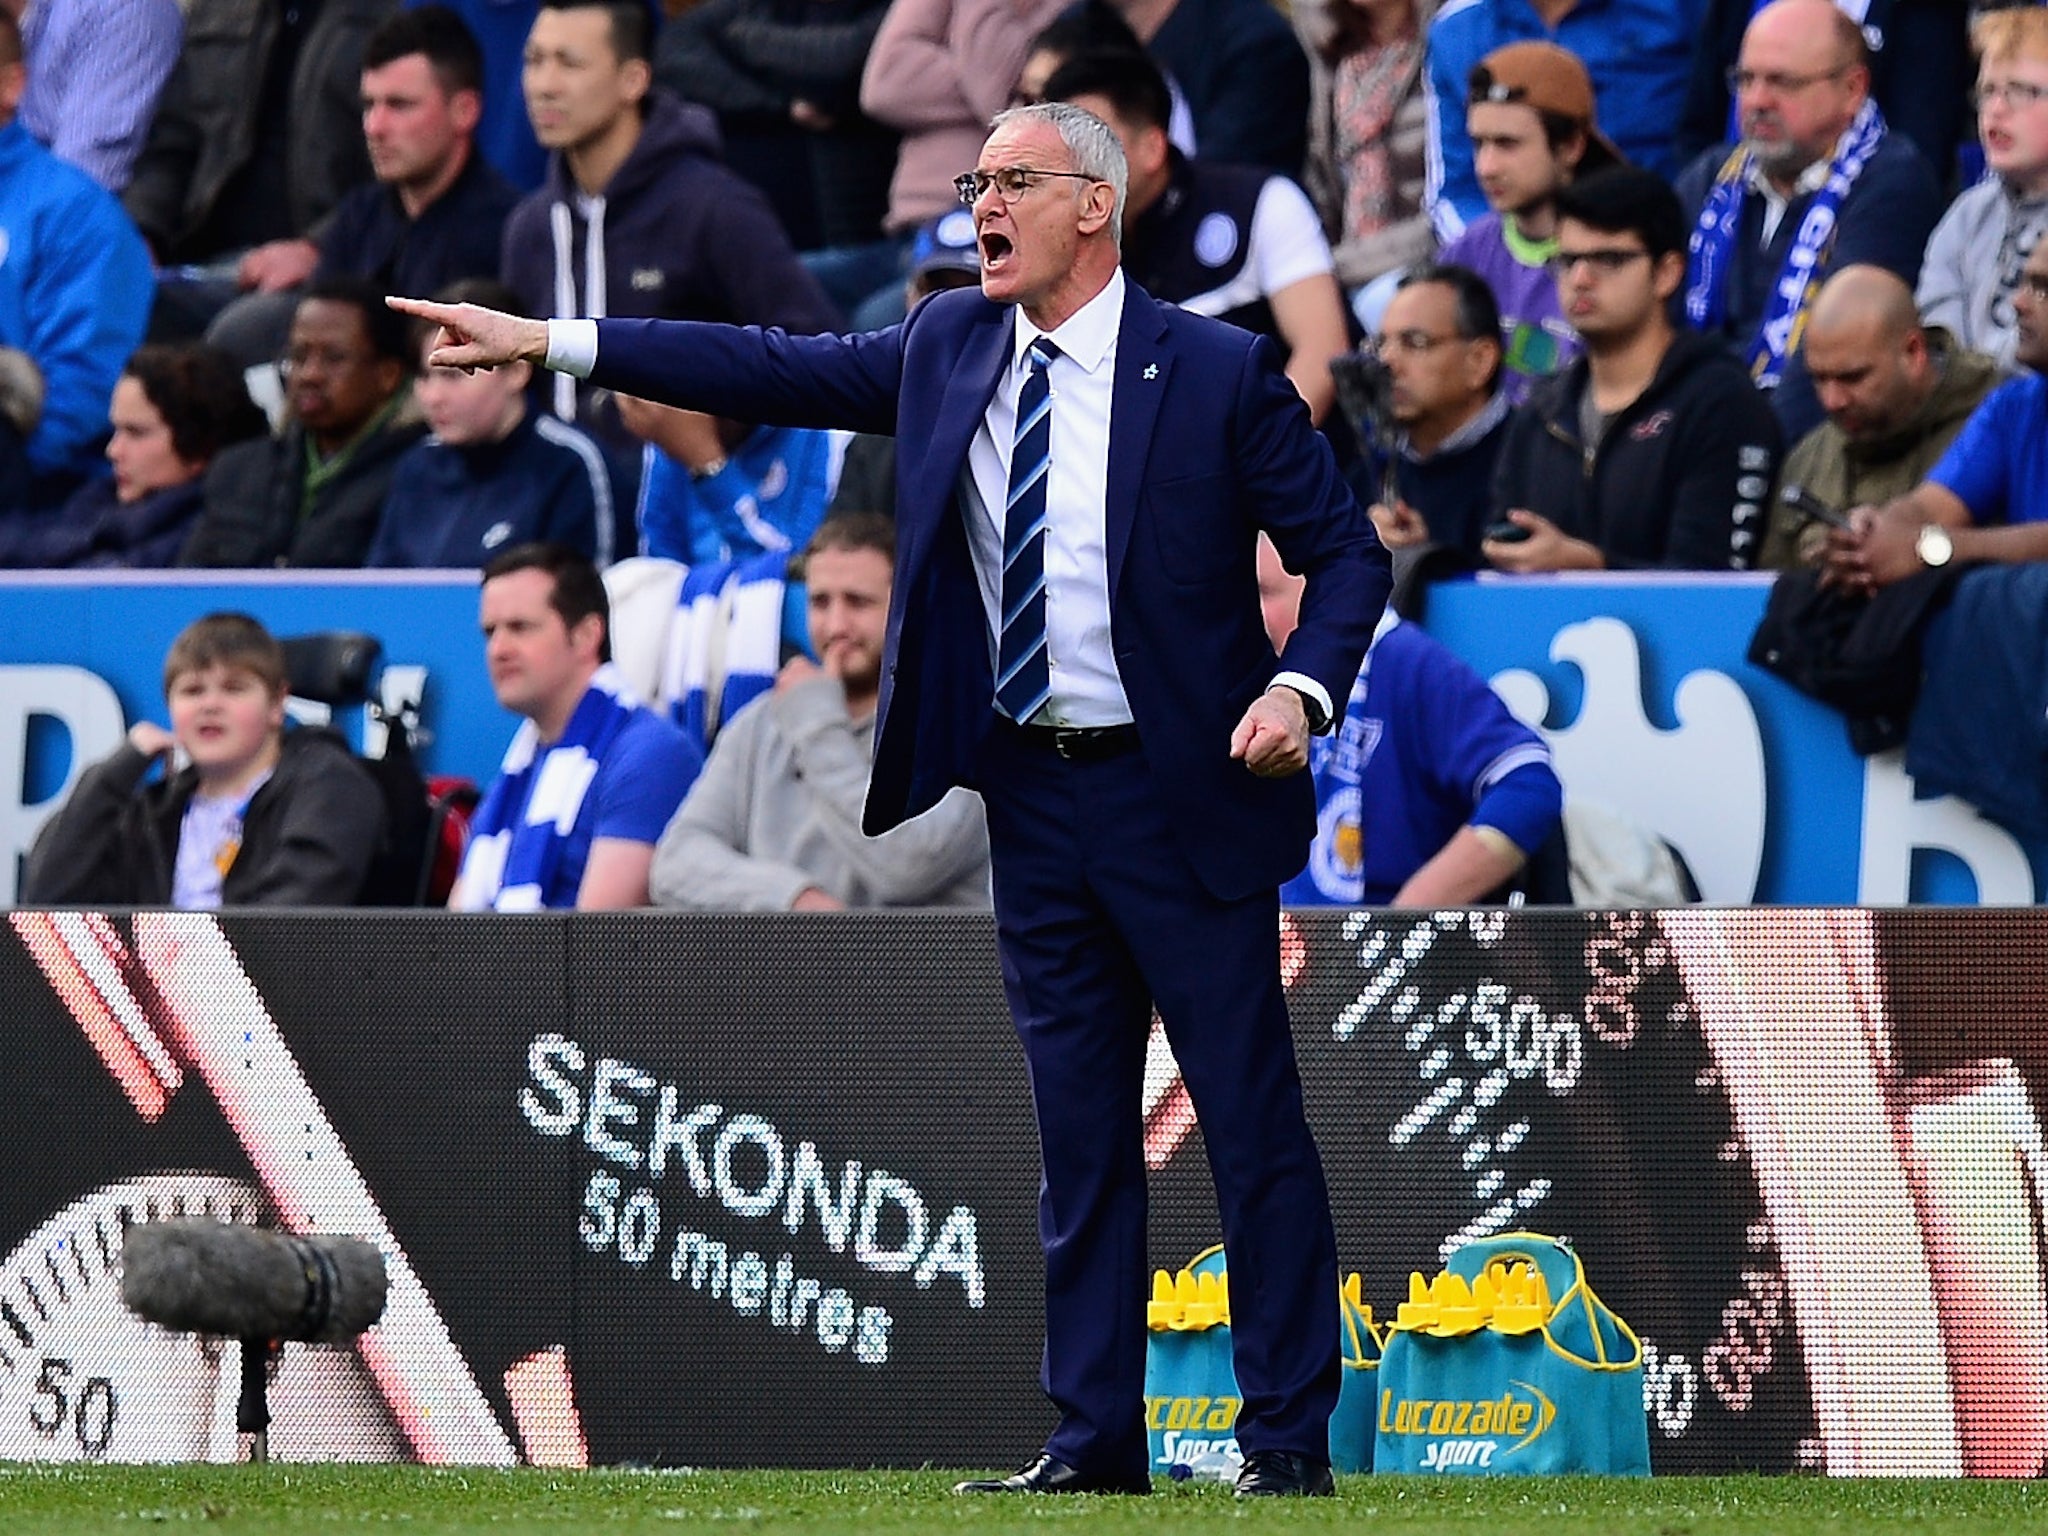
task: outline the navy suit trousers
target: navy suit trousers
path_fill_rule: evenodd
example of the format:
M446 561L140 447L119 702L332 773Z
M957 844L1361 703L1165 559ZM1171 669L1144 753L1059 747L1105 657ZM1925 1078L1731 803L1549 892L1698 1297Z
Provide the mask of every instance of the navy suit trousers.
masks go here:
M1142 1401L1149 1271L1140 1095L1152 1010L1156 1004L1205 1135L1229 1268L1241 1449L1290 1451L1325 1460L1340 1371L1335 1243L1323 1169L1306 1121L1279 971L1277 893L1224 902L1210 895L1181 851L1142 751L1078 763L1058 756L1034 729L997 722L984 750L980 787L987 803L999 944L1006 991L1026 1057L1044 1162L1039 1215L1048 1289L1043 1385L1062 1416L1045 1449L1073 1467L1101 1480L1135 1480L1150 1469Z

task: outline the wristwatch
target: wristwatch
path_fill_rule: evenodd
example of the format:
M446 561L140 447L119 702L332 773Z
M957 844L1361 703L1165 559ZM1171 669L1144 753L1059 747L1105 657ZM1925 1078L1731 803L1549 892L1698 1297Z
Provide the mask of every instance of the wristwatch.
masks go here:
M1951 535L1945 527L1937 523L1928 523L1919 529L1915 542L1916 553L1925 567L1936 568L1947 565L1953 557L1954 547Z

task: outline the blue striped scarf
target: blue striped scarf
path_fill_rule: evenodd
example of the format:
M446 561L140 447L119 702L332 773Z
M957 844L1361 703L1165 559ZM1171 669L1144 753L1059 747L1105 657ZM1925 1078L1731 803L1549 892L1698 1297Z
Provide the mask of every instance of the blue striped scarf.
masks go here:
M1802 215L1745 360L1759 388L1775 388L1791 355L1797 350L1809 302L1835 239L1840 206L1886 134L1885 122L1874 101L1866 100L1838 147L1826 180ZM1753 155L1739 145L1723 164L1703 205L1689 244L1691 278L1684 300L1688 321L1696 329L1713 332L1725 320L1730 262L1740 228Z
M542 752L535 723L523 722L504 756L499 777L486 790L471 821L471 836L449 904L455 910L540 911L570 835L601 762L638 705L617 668L608 662L597 670L558 741Z
M720 727L755 698L771 689L781 663L788 554L779 550L743 560L701 563L690 568L678 596L676 617L670 626L661 682L661 696L669 700L672 720L707 752Z

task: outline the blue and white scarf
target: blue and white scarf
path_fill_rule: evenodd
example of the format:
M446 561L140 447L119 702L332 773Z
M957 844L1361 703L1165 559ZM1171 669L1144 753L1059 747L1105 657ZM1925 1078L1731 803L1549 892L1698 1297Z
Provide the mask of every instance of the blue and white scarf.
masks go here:
M1826 179L1806 209L1767 302L1757 334L1751 343L1745 360L1758 387L1776 388L1788 358L1797 350L1809 301L1836 235L1840 206L1886 134L1886 125L1874 101L1866 100L1838 145ZM1704 203L1689 245L1691 276L1685 299L1687 319L1695 329L1717 330L1725 317L1730 261L1740 230L1743 202L1748 191L1753 155L1739 145L1723 164Z
M470 840L448 905L455 910L541 911L562 854L602 760L639 705L617 668L609 662L597 670L558 741L541 752L537 728L531 720L521 723L502 761L500 774L485 792L472 819Z
M771 689L781 663L788 554L779 551L735 561L703 563L691 567L678 594L676 616L670 627L661 677L661 696L670 702L671 719L707 753L721 726L755 698Z

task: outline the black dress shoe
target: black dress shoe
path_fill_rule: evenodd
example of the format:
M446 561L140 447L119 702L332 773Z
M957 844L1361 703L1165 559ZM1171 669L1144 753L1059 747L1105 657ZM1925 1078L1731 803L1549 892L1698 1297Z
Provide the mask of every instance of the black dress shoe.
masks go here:
M1331 1496L1334 1491L1334 1481L1329 1464L1300 1454L1281 1451L1258 1451L1248 1455L1236 1481L1235 1496L1239 1498L1290 1496Z
M1070 1494L1093 1493L1116 1494L1150 1494L1149 1477L1131 1481L1108 1481L1089 1477L1048 1454L1042 1454L1031 1465L1014 1475L999 1479L970 1480L957 1483L953 1491L957 1494Z

